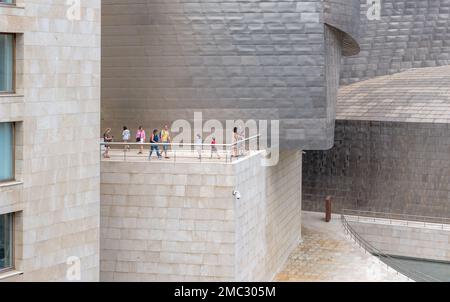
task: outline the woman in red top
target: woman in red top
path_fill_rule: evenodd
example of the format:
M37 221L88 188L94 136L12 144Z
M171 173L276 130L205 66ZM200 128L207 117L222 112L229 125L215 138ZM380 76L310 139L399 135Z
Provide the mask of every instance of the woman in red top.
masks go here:
M220 156L218 152L216 139L217 138L213 137L211 143L211 159L213 158L213 154L216 154L219 160L220 160L221 157Z

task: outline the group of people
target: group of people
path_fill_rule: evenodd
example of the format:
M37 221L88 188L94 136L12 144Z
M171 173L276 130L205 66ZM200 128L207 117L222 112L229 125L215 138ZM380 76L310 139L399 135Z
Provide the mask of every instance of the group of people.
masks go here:
M162 130L154 129L151 134L150 139L151 147L150 151L149 158L150 159L154 151L159 159L162 159L162 154L159 148L159 144L162 144L163 153L166 159L169 159L168 153L169 145L171 142L171 138L168 126L167 125L162 128ZM136 132L136 143L142 144L137 154L143 154L144 150L144 142L145 144L147 139L146 132L142 126L140 126ZM122 143L131 143L131 132L126 125L125 127L124 125L122 133ZM114 138L111 134L112 128L107 128L103 135L103 139L105 143L109 143L113 141ZM109 145L105 144L105 151L103 154L104 158L110 158L109 153ZM129 145L124 145L125 151L131 150Z
M171 159L168 155L169 146L172 140L168 125L165 125L162 130L156 129L153 130L149 140L150 144L150 151L148 159L150 160L154 152L158 159L162 160L163 154L166 159ZM110 146L107 143L113 142L114 138L111 133L112 129L108 127L103 134L103 138L105 145L105 150L103 154L103 158L110 158L109 153ZM144 144L147 141L146 132L142 126L140 126L136 132L136 143L142 144L137 154L143 154L144 150ZM243 139L243 136L238 133L238 129L236 126L233 130L233 140L232 157L239 157L238 142ZM198 159L202 159L203 144L203 140L200 134L196 134L195 144L198 155ZM211 160L214 155L219 159L221 159L218 151L216 138L213 136L211 140ZM122 143L130 143L131 139L131 131L124 125L122 133ZM124 149L125 152L130 150L130 146L125 144ZM162 146L162 154L160 151L160 146Z

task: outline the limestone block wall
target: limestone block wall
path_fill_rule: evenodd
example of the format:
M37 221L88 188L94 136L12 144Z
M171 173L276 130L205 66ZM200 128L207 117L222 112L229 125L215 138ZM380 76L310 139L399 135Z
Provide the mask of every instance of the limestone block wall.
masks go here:
M272 280L274 276L282 267L292 251L301 241L301 151L286 151L281 153L278 165L270 168L262 167L259 163L260 158L254 157L236 166L236 178L237 188L243 196L242 201L235 201L236 237L236 281L265 281Z
M310 211L324 211L324 199L328 194L334 197L333 211L339 212L342 208L438 217L450 217L450 205L449 201L450 187L450 153L448 152L450 144L450 129L447 123L420 123L357 121L338 120L336 127L335 147L328 151L317 151L309 152L304 156L303 193L303 209Z
M100 130L100 23L101 8L99 0L81 1L80 19L71 21L66 17L70 7L65 0L18 0L14 6L0 5L0 32L16 34L16 88L14 93L0 96L0 122L16 122L16 183L0 184L0 214L16 212L15 270L24 273L19 277L5 281L66 281L67 261L72 256L80 258L81 267L80 276L82 281L99 281L99 213L100 169L98 151L98 134Z
M391 225L361 222L351 222L352 228L366 240L379 250L386 254L414 258L443 261L450 261L450 231L444 230L417 227L397 226Z
M261 167L259 154L231 165L208 163L176 163L154 162L150 163L102 162L101 199L101 281L235 281L270 280L300 239L300 188L299 153L286 155L278 167L268 168ZM243 197L237 201L231 194L237 188Z
M231 165L212 164L152 163L102 162L101 193L101 281L217 281L232 280L234 275L235 243L233 205L232 195L235 176Z
M192 120L196 111L203 113L204 119L233 120L280 120L280 138L282 147L296 149L327 149L331 147L334 130L334 116L327 115L329 103L327 99L325 63L326 39L323 1L316 0L306 1L224 1L209 0L193 1L103 0L102 5L102 122L103 128L113 127L116 138L120 136L119 130L125 125L136 130L140 123L149 130L180 119ZM338 71L340 61L331 66ZM359 2L351 2L358 8ZM333 14L342 12L339 8Z
M361 49L360 53L354 56L344 58L341 83L347 84L378 76L391 74L413 68L441 66L450 64L450 33L448 29L450 25L450 2L446 0L381 0L381 20L368 20L367 15L369 7L367 0L361 0L360 26L358 35Z

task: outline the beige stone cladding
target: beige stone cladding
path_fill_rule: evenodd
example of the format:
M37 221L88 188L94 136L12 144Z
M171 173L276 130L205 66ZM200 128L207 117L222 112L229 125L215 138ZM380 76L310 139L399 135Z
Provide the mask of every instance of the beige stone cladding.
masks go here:
M434 260L447 262L450 261L450 225L441 225L429 223L425 224L418 222L409 222L409 226L406 226L406 221L394 220L393 224L363 222L351 222L351 226L359 235L376 248L382 252L389 255L399 256L422 259ZM400 223L404 225L395 225Z
M301 238L301 189L302 157L300 151L285 151L280 154L280 162L275 167L263 167L259 163L260 158L252 158L236 166L237 188L243 197L240 201L235 201L236 233L236 273L235 277L237 281L268 281L273 279L275 274L280 270L291 253L299 243Z
M104 162L102 164L101 191L101 281L224 281L233 279L234 271L234 217L232 192L235 179L232 165L212 164L194 164L154 162Z
M240 281L271 280L300 239L300 197L301 157L298 152L282 153L280 165L273 167L260 166L261 154L237 161L233 164L204 163L130 162L102 162L101 197L101 281ZM233 190L238 190L241 196L239 200L233 197Z
M15 92L0 95L0 122L16 122L16 183L0 185L0 214L16 212L15 228L15 271L24 273L19 277L0 274L0 279L7 281L66 281L69 257L79 258L81 267L80 276L81 281L99 281L99 190L100 168L98 151L100 112L100 0L80 1L80 19L76 13L72 15L70 9L78 9L64 0L17 0L15 5L0 5L0 32L16 34L15 61ZM76 16L72 20L68 16Z

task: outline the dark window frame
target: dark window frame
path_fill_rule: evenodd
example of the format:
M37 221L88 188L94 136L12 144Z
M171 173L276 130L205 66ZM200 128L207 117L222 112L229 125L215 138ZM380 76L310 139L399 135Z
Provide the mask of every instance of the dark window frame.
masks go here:
M5 122L3 123L8 123L12 125L12 140L11 144L12 152L12 176L10 179L0 180L0 184L11 182L15 181L16 179L16 170L15 172L16 166L16 123L14 122Z
M16 4L16 0L14 0L10 3L5 2L1 0L0 1L0 5L4 5L8 6L7 5L11 6L15 6Z
M0 32L1 35L9 35L13 37L12 41L13 45L13 52L12 59L13 63L12 74L12 89L9 91L1 91L0 89L0 95L15 94L16 92L16 51L17 35L14 33ZM8 5L8 3L6 3L0 2L1 5L2 3Z
M1 274L16 270L15 269L15 213L8 213L0 215L10 215L11 219L10 218L11 228L11 236L10 240L11 254L11 265L2 269L0 267L0 274Z

